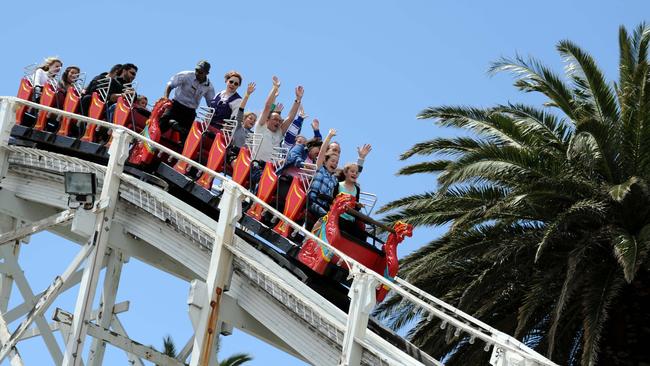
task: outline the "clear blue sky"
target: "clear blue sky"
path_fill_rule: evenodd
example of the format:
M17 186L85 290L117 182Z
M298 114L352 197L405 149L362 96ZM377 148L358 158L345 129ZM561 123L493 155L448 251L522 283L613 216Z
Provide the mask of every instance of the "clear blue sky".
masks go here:
M212 62L211 80L222 87L222 74L233 68L243 73L245 83L256 80L258 87L249 104L252 110L260 110L274 74L282 78L281 101L288 104L293 98L293 87L301 83L305 88L304 106L309 116L320 118L322 130L337 127L343 148L342 163L355 159L355 146L370 142L374 147L360 181L364 190L379 194L381 204L410 193L435 188L434 177L395 177L395 173L403 164L397 156L415 143L436 136L452 136L456 131L438 129L429 121L417 121L414 115L429 105L460 104L484 106L511 101L539 101L515 92L508 76L487 77L486 72L489 62L501 56L534 55L561 72L561 61L554 48L557 41L569 38L591 52L610 78L616 77L618 55L617 32L620 24L633 28L650 13L650 3L641 0L619 1L389 1L358 2L348 1L250 1L246 2L172 1L112 1L9 1L4 3L0 32L4 50L0 63L0 95L15 95L23 67L51 55L59 55L66 65L79 65L91 78L116 63L133 62L139 66L139 91L153 101L162 95L166 81L177 71L192 69L200 58ZM171 334L181 348L192 332L185 304L189 285L133 260L125 266L117 301L131 300L131 311L120 316L131 337L139 342L159 346L164 335ZM65 267L79 247L47 233L35 236L24 250L22 263L36 293L46 287ZM223 339L222 357L237 352L249 352L256 358L250 365L302 365L299 361L239 333ZM20 348L28 365L50 365L40 339L21 344ZM439 231L422 230L400 248L401 257L436 236ZM124 353L109 348L105 364L125 364ZM73 311L74 296L66 293L55 305Z

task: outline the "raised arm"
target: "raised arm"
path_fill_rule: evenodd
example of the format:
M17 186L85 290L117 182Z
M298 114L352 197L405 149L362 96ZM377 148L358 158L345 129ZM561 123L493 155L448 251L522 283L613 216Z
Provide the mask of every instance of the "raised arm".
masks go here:
M311 126L313 130L313 137L316 139L322 139L322 136L319 129L319 121L316 119L314 119L311 124Z
M366 157L372 149L371 145L369 144L364 144L363 146L359 147L357 147L358 155L357 163L358 167L358 172L361 173L363 169L363 165Z
M240 104L239 107L240 110L244 110L247 104L249 98L251 94L255 91L256 87L256 83L254 82L250 82L252 83L249 83L245 94L244 95Z
M295 95L296 97L289 113L283 122L281 126L283 134L284 132L285 134L289 127L295 118L298 112L301 102L301 100L304 94L304 89L301 85L295 88Z
M334 129L330 129L328 134L321 146L316 162L316 169L319 169L322 165L325 159L325 157L329 144L331 140L336 134L336 130Z
M268 116L271 110L271 106L272 106L279 92L280 81L277 76L273 76L273 85L265 103L264 109L258 119L258 125L265 125L268 119Z
M236 116L235 119L237 123L236 129L243 128L243 119L246 105L251 93L252 94L255 90L256 86L256 83L252 82L250 83L249 83L245 94L237 110Z

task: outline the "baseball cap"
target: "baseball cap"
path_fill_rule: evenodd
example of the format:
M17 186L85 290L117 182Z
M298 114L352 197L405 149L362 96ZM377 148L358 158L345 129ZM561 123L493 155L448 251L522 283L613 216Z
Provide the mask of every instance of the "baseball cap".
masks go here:
M196 66L196 69L199 69L207 73L209 73L211 65L210 64L210 63L204 60L202 60L198 62Z

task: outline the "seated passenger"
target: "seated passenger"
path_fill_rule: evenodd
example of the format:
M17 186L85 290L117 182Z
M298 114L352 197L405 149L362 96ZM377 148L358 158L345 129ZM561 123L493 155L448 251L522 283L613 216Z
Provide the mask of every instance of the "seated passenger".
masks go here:
M181 135L181 142L184 141L193 123L196 116L196 110L200 103L201 98L205 98L207 104L214 98L215 94L214 88L207 76L210 70L210 64L206 61L199 61L194 71L183 71L173 76L168 83L164 93L164 98L169 98L171 91L175 90L172 107L163 114L160 119L160 129L163 134L170 128L179 131Z
M42 64L37 67L32 76L33 81L35 86L44 86L50 78L55 78L60 71L63 65L62 61L56 57L48 57L44 59Z
M234 163L239 153L241 147L245 146L248 134L253 133L253 127L257 118L256 114L252 112L244 112L249 98L256 88L256 84L252 82L248 84L246 92L239 105L236 117L237 125L233 131L232 140L227 151L227 161L234 169Z
M76 66L70 66L65 69L59 82L57 93L56 107L63 110L63 105L67 91L68 87L72 86L77 80L79 76L80 72L80 68Z
M218 129L221 129L224 119L235 119L239 108L243 98L236 92L242 82L242 77L237 71L230 71L223 76L226 84L226 88L217 94L208 104L211 107L215 109L214 114L210 122L211 126Z
M276 110L269 113L277 95L280 86L280 82L278 78L273 76L273 86L265 104L263 112L259 117L254 131L262 135L262 140L254 160L251 171L251 184L254 188L259 181L265 164L270 161L275 147L281 146L285 134L291 123L297 114L300 103L304 93L303 86L298 86L295 90L295 99L292 107L286 119L282 120L280 113Z
M372 148L370 144L365 144L357 148L358 157L357 162L359 173L363 172L363 165L366 157ZM328 147L326 151L327 154L335 154L340 156L341 152L340 144L337 142L331 142Z
M359 201L360 195L360 188L357 182L359 171L358 165L354 163L347 163L337 176L339 182L335 189L333 196L334 197L341 193L351 195L355 197L358 207L360 207ZM365 224L358 222L355 217L347 213L345 213L340 216L339 227L344 231L363 241L365 241L367 237L365 230Z
M129 63L123 65L120 74L111 78L111 83L109 87L107 100L105 108L106 114L106 121L111 122L113 121L113 116L117 100L127 89L127 85L133 82L137 74L138 69L136 65Z
M80 103L82 110L82 114L88 115L89 108L93 92L97 91L99 87L98 81L110 76L111 80L107 94L107 98L105 107L106 119L107 121L111 121L114 108L110 108L117 100L120 95L125 91L125 84L132 83L137 75L138 67L130 63L126 64L119 64L112 66L111 71L101 73L92 79L85 91Z
M148 118L151 114L151 112L148 107L148 99L146 96L142 95L138 95L135 101L135 103L134 110L138 113Z
M93 78L83 92L84 95L91 95L98 87L98 81L107 77L113 78L121 74L123 66L122 64L116 64L107 72L103 72Z
M317 219L322 217L327 214L332 200L335 188L338 184L338 180L335 175L339 160L339 156L335 154L327 154L326 149L332 137L336 135L336 130L331 128L320 150L316 163L317 171L312 181L308 195L308 212L313 215L312 219ZM308 228L312 227L314 222L308 222Z
M304 144L308 141L304 136L300 134L303 122L308 116L306 115L303 107L301 107L300 112L298 116L292 123L286 133L284 139L283 143L283 147L290 149L296 144ZM311 124L313 131L314 139L322 139L319 129L319 121L316 119L314 119Z
M304 143L299 143L298 139L296 139L296 145L291 148L288 153L284 165L276 172L279 174L285 175L293 177L298 175L304 163L309 163L313 164L315 163L323 141L315 138Z

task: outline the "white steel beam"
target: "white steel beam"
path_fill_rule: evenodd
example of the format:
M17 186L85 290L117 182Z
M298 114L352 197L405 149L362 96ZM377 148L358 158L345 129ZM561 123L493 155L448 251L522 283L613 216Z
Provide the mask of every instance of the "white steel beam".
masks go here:
M11 271L7 270L3 270L0 274L0 311L5 317L7 323L13 322L7 318L6 315L13 285L13 279ZM4 216L0 218L0 229L3 233L14 229L17 227L18 220L14 218ZM20 241L15 241L14 245L8 246L0 246L0 256L12 255L17 258L20 251Z
M160 366L184 366L184 364L173 358L165 355L150 347L145 346L137 342L118 332L111 331L107 329L99 327L98 325L88 321L87 324L87 334L104 342L106 342L124 351L128 354L132 354L138 357L141 357ZM54 318L55 322L69 325L74 323L74 319L73 315L58 308ZM114 321L119 324L115 316ZM130 361L133 365L135 363ZM119 328L122 328L120 324Z
M69 366L81 366L83 348L85 343L87 325L86 321L92 308L103 258L107 248L109 235L117 202L120 183L125 161L128 156L128 144L131 137L121 130L113 130L113 142L109 149L110 158L108 164L98 205L103 204L107 207L98 213L95 223L95 231L90 243L93 248L85 268L76 303L70 339L66 346L66 350L62 365Z
M37 337L41 335L40 331L36 328L29 328L21 337L19 341L22 341L27 339ZM63 331L65 327L69 332L69 326L63 327L67 324L57 321L48 324L51 331ZM129 301L125 301L119 303L115 305L114 313L116 314L128 311L129 305ZM95 309L91 315L90 320L95 321L97 317L100 312L100 309ZM55 311L54 317L57 317L57 312L62 310L57 308Z
M177 355L176 358L179 361L184 362L189 356L191 354L194 341L194 336L192 335L188 340L185 345Z
M124 327L119 319L116 314L113 314L112 326L116 333L125 337L129 338L127 333ZM134 366L145 366L140 358L132 353L126 352L129 363Z
M112 249L110 254L109 263L106 270L103 284L102 299L100 305L100 310L97 323L101 328L110 329L113 317L117 290L119 285L123 262L123 253L117 249ZM101 366L103 361L106 346L106 342L94 337L90 352L87 365L92 366Z
M242 212L241 201L241 193L235 183L228 181L223 181L224 191L219 206L220 214L216 229L214 242L206 280L207 290L207 303L203 304L196 329L190 364L192 366L207 366L216 364L216 351L215 347L219 334L219 319L220 303L224 289L228 283L232 270L232 264L233 254L227 249L227 245L233 245L235 236L235 225L241 216Z
M37 299L42 297L46 293L44 291L36 295L36 299L29 301L25 301L4 313L5 318L8 323L12 323L14 321L27 314L32 308L36 303ZM59 293L63 293L80 282L82 276L83 270L76 270L62 286L59 290Z
M359 366L361 362L361 358L363 347L358 341L364 339L367 327L370 312L375 305L376 301L376 296L375 292L376 284L373 278L369 275L360 271L355 267L352 271L354 279L349 291L350 303L342 347L342 354L339 366Z
M18 228L10 232L0 235L0 245L7 244L19 239L47 229L53 226L68 222L75 216L75 210L68 209L57 214L27 225Z
M91 247L89 243L88 245L84 246L61 276L57 276L42 296L38 300L32 309L11 336L7 342L4 342L0 350L0 362L5 358L31 324L36 321L38 326L41 321L44 321L43 314L58 295L61 289L77 268L90 252ZM51 335L51 331L49 330L49 326L46 321L44 326L39 326L39 330L44 334L44 340L48 333ZM20 276L16 275L17 284L18 286ZM23 294L27 302L30 296ZM9 262L13 259L9 256ZM19 285L18 288L25 287ZM60 351L57 346L56 350Z
M0 314L0 341L3 345L8 342L10 338L10 335L7 322L5 322L4 318ZM14 346L9 350L8 355L10 359L10 364L13 366L23 366L23 362L21 357L18 352L17 348Z

